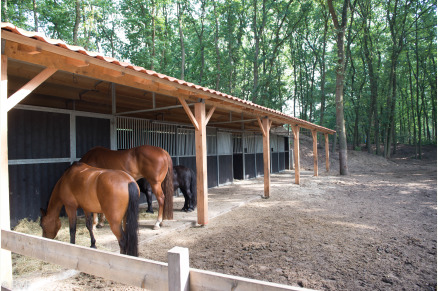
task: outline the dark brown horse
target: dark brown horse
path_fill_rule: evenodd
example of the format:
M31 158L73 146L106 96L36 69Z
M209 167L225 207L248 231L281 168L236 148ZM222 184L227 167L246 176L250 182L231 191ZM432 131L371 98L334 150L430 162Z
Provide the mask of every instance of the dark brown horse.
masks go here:
M87 152L80 161L92 166L101 168L123 170L132 176L136 181L144 177L150 184L158 202L159 206L159 211L157 221L153 229L159 229L162 224L163 219L173 219L173 164L170 155L163 149L155 146L143 145L131 149L115 151L102 147L96 147Z
M86 226L90 233L91 247L95 248L95 240L92 226L92 213L104 213L110 225L112 231L116 237L119 243L121 253L134 256L138 256L138 219L139 189L137 183L131 176L124 172L119 170L112 170L96 168L79 162L72 165L57 182L52 193L47 210L41 209L41 220L40 224L43 230L43 236L51 239L55 238L61 226L61 222L59 216L62 206L64 205L69 219L70 235L70 243L75 243L77 208L83 208L86 218Z
M183 208L180 210L187 212L192 212L196 208L197 202L197 185L196 174L193 170L182 165L178 165L173 167L173 186L175 191L179 188L183 194L185 202ZM145 212L153 213L152 202L152 191L149 183L143 178L137 181L140 189L140 192L145 194L148 206L147 211Z

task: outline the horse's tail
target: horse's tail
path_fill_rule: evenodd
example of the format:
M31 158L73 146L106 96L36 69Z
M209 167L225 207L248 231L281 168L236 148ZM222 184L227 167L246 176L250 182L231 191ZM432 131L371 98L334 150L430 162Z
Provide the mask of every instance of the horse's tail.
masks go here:
M173 163L171 158L169 154L166 152L166 154L168 162L168 170L165 178L163 182L162 183L162 189L165 196L164 203L164 208L163 219L172 220L173 218L173 197L174 193L173 182Z
M197 205L197 179L195 171L194 172L191 168L190 170L191 176L190 190L192 194L192 196L193 206L196 207Z
M125 253L132 256L138 256L138 228L139 206L139 190L138 186L136 182L131 182L128 184L129 198L128 207L126 215L126 221L124 233Z

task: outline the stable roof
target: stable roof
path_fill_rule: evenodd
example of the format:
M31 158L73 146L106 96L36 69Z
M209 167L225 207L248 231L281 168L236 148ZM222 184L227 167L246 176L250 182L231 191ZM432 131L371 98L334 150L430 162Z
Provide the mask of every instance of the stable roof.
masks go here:
M57 70L27 97L19 103L22 104L75 110L135 117L191 125L181 101L185 101L188 106L201 101L205 102L207 109L215 107L214 113L211 117L208 125L232 130L261 131L257 119L268 118L272 121L272 128L289 124L332 135L335 131L257 104L223 93L168 76L97 53L88 51L82 47L69 45L63 41L49 38L40 33L26 31L8 23L1 23L2 53L8 57L8 88L11 94L21 88L46 68L52 68ZM115 94L115 105L113 98Z

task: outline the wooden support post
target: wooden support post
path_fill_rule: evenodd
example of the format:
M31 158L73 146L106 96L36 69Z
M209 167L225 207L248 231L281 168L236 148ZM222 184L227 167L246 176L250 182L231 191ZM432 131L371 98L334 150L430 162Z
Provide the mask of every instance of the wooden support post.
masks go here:
M325 138L325 144L326 160L326 170L328 173L330 168L329 153L329 143L328 134L326 133L324 134Z
M319 133L315 130L312 131L313 145L313 151L314 169L314 176L318 176L318 160L317 143L317 133Z
M206 139L206 124L205 103L196 103L194 109L194 114L196 122L199 128L195 129L196 157L197 179L197 210L198 224L202 225L206 225L208 222L208 194L207 171L207 162Z
M292 127L294 138L294 157L295 177L295 184L300 184L300 165L299 146L299 135L300 127L297 125L292 125Z
M268 118L264 118L262 122L258 117L258 122L262 132L263 136L263 150L264 172L264 198L269 198L270 194L270 139L270 129L272 122Z
M8 78L7 74L8 60L6 55L1 55L1 76L0 111L0 228L6 230L10 230L10 220L9 197L9 185L8 162L8 154L7 131L8 127L7 123L8 101ZM0 251L0 258L1 286L7 288L12 289L12 263L11 252L2 248ZM0 233L0 241L3 239Z
M189 290L189 276L190 272L189 265L189 253L187 248L177 247L177 246L168 251L168 291L185 291Z
M197 210L198 224L205 225L208 223L208 194L207 171L207 161L206 138L206 126L217 106L212 107L206 116L205 109L205 103L196 103L194 107L194 115L183 97L178 97L179 100L192 123L195 128L195 140L197 180Z

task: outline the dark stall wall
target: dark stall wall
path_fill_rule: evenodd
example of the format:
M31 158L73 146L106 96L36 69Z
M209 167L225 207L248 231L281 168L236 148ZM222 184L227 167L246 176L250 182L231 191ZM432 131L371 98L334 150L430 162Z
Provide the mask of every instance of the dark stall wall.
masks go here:
M53 188L55 184L72 162L80 158L88 149L98 145L110 148L110 120L106 118L75 116L82 113L64 110L44 111L40 108L31 108L29 109L12 109L8 114L8 143L11 227L14 227L22 218L37 219L40 215L40 208L46 208ZM74 137L76 142L72 141L70 137Z
M243 169L243 153L236 153L234 154L233 155L233 175L234 179L241 180L245 179L244 178Z
M102 146L107 148L111 148L110 131L110 119L105 119L97 118L81 116L76 116L76 157L80 158L87 152L92 148L96 146Z
M219 185L226 184L233 182L233 156L231 155L220 155L219 158Z
M44 164L33 164L11 165L9 166L10 196L10 209L11 227L15 227L21 219L26 218L33 220L36 220L40 215L40 208L46 209L54 186L63 173L70 165L70 163L46 163Z
M57 158L70 158L70 118L69 114L49 112L43 112L30 110L12 109L8 114L8 155L9 159L34 159Z
M286 162L285 154L284 152L280 152L279 155L279 162L278 167L279 171L284 171L285 169L285 160Z
M272 152L271 155L271 173L278 173L279 171L279 166L278 168L279 163L278 158L278 153L276 152Z
M210 188L218 186L218 165L217 156L207 156L207 174L208 188Z
M264 174L264 164L263 153L257 153L256 156L256 166L257 176L263 176Z
M17 109L12 109L8 114L8 136L9 176L11 227L14 227L22 218L36 219L40 214L40 208L46 208L54 185L65 170L70 164L70 118L70 114ZM50 161L58 158L58 163Z
M245 179L249 179L257 177L256 176L255 154L245 154Z

